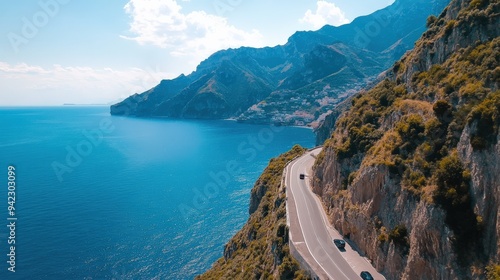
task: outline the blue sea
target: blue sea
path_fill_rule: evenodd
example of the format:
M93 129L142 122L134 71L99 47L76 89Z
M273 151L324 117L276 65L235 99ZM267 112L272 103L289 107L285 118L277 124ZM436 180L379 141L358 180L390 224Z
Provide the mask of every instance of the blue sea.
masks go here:
M228 121L207 121L131 118L110 116L107 107L89 107L65 106L61 107L0 108L0 279L190 279L210 268L213 262L222 256L224 244L238 231L248 218L249 193L254 183L270 159L288 150L295 144L313 148L315 140L312 130L302 128L249 125ZM15 167L15 175L9 179L15 182L15 202L12 216L8 210L8 166ZM9 238L14 231L15 273L8 271L10 254ZM7 225L15 221L15 230L11 231Z

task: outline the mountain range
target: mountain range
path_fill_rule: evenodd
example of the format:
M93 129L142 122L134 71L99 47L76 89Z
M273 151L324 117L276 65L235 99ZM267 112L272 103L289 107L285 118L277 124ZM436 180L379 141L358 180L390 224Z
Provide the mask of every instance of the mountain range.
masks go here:
M271 123L283 125L316 125L343 100L375 80L379 74L388 68L408 50L413 48L415 42L425 30L425 21L428 15L438 13L448 4L449 0L398 0L392 5L367 16L357 18L352 23L336 27L327 25L317 31L297 32L289 38L286 44L273 47L257 48L244 47L219 51L200 63L194 72L169 80L162 80L158 86L140 94L134 94L121 102L110 106L111 114L141 117L161 117L207 119L222 119L231 118L242 122L259 123Z

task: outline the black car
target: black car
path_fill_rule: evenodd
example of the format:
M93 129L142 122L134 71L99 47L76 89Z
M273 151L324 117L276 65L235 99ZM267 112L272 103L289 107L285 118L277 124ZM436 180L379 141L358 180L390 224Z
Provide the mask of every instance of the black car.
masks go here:
M338 239L334 239L333 241L336 246L340 249L344 249L345 248L345 244L346 244L344 240Z
M305 175L304 174L300 174L299 177L300 179L304 179L305 177Z
M367 271L362 271L360 274L361 278L364 280L372 280L374 279L372 275Z

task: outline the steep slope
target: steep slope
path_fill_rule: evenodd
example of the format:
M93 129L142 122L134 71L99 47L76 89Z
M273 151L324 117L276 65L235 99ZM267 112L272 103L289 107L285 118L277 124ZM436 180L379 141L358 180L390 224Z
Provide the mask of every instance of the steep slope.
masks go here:
M236 118L241 121L257 123L309 124L328 111L347 96L363 86L388 67L407 50L413 47L414 40L424 31L425 17L442 9L450 0L421 0L417 1L397 0L394 4L371 15L354 20L351 24L338 27L326 26L316 32L298 32L289 38L287 44L270 48L247 48L231 49L217 52L201 63L193 73L170 80L162 81L158 87L141 94L136 94L117 104L110 107L112 115L149 116L161 116L181 118ZM300 104L305 105L303 109L295 108Z
M371 89L355 96L351 101L351 108L337 119L333 136L325 142L325 148L315 164L314 191L321 196L332 223L342 234L353 241L373 262L377 269L390 279L485 279L485 266L500 262L500 130L500 75L499 0L453 0L439 17L429 17L427 23L429 27L416 44L414 50L407 54L388 71L386 79Z
M111 115L123 115L125 111L132 116L163 116L181 118L225 118L239 114L253 104L267 96L276 85L275 78L268 73L267 68L274 63L271 58L279 55L268 49L254 49L242 48L238 50L229 50L216 53L199 65L196 71L187 76L182 75L174 80L163 80L160 85L142 94L136 94L115 105L111 106ZM256 57L261 56L268 56L271 61L256 61L251 54Z
M296 145L292 150L270 161L268 166L258 180L251 192L250 216L246 224L226 245L224 249L224 257L218 260L211 269L195 279L307 279L305 272L300 270L299 265L290 255L288 241L288 229L286 223L286 210L285 206L286 200L285 190L281 185L282 173L287 162L303 154L305 150Z
M264 75L259 75L248 69L252 62L250 58L237 58L242 61L234 60L224 60L218 68L203 76L183 90L177 95L169 99L158 104L153 114L159 116L163 116L187 118L227 118L240 114L251 105L267 96L273 87L270 81L259 78Z
M141 94L135 94L123 101L111 107L111 113L114 115L122 115L127 116L131 115L138 116L149 116L151 113L151 109L149 104L158 104L177 95L180 91L189 85L194 77L182 75L172 80L162 80L160 84L153 88Z

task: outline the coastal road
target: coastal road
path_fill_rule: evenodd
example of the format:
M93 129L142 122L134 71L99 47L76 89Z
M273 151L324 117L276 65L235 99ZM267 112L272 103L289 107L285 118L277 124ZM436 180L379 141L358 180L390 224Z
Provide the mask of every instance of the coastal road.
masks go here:
M357 279L361 279L360 275L361 271L369 271L375 279L386 279L376 271L366 258L362 256L347 243L345 250L340 251L333 243L334 238L343 239L339 233L329 224L327 217L320 200L312 191L310 187L310 182L315 156L322 150L319 148L308 152L304 155L288 164L286 168L285 185L286 185L288 222L290 227L290 241L296 257L299 254L298 258L302 265L308 266L321 279L350 280ZM300 179L299 174L305 174L305 179Z

